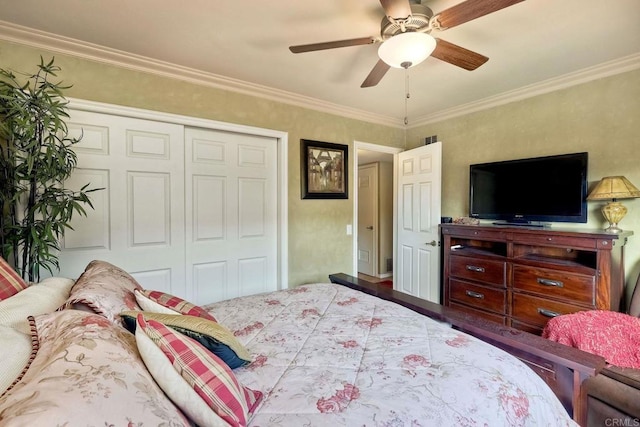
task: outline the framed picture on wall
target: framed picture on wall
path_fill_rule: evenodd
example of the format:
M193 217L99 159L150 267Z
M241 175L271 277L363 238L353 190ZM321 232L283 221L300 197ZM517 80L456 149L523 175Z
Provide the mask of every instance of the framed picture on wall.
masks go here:
M301 139L301 199L348 199L348 146L332 143Z

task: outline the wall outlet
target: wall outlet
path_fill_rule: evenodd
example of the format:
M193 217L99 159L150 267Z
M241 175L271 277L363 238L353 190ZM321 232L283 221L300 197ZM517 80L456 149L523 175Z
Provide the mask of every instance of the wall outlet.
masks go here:
M346 234L348 235L352 235L353 233L353 228L352 224L347 224L346 227Z

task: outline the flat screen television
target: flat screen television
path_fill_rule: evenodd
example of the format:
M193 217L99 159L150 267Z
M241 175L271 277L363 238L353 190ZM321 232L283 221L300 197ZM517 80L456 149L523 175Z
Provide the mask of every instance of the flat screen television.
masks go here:
M534 225L549 222L564 222L587 223L587 183L588 152L577 153L504 161L470 165L470 216L479 219L491 219L513 224Z

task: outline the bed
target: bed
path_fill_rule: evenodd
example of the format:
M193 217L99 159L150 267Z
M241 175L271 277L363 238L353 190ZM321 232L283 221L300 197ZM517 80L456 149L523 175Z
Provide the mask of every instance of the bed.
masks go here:
M229 331L247 353L249 363L225 370L246 391L253 393L246 418L239 422L203 421L199 425L301 426L347 425L352 426L515 426L577 426L571 415L575 408L545 382L546 378L519 360L496 346L538 358L541 367L548 370L548 364L524 347L514 350L512 337L500 337L502 332L495 330L478 339L473 329L482 325L435 306L339 274L330 276L333 283L308 284L291 289L238 298L197 307ZM53 425L185 425L194 422L180 395L171 394L158 376L172 367L157 372L149 365L138 337L144 325L138 319L138 329L132 334L124 328L120 318L123 312L145 311L132 296L139 285L123 272L110 265L109 274L118 273L110 283L81 276L71 290L62 310L31 316L32 361L0 399L0 425L36 425L38 420L58 420ZM598 358L569 367L572 384L598 369ZM110 286L118 288L121 305L106 302L113 297L92 297ZM555 369L554 378L562 383L563 369ZM90 387L87 382L101 376L105 377ZM97 396L108 387L108 399ZM99 339L107 340L107 351L100 345ZM83 366L69 374L69 366ZM128 374L119 375L121 364ZM127 348L119 353L113 346ZM47 333L56 339L43 337Z
M205 307L222 323L231 329L255 357L254 363L235 371L238 377L246 386L263 391L268 397L251 419L255 426L354 425L387 426L454 425L459 426L572 425L572 421L556 397L541 379L523 363L504 352L477 339L399 305L337 284L312 284L285 291L231 300Z

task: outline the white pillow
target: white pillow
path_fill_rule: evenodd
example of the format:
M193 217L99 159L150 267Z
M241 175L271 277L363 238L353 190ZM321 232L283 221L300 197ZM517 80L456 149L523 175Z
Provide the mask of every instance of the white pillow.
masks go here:
M168 358L162 351L146 334L141 327L137 327L135 333L136 343L141 356L148 370L156 382L177 407L178 407L194 422L200 426L223 427L230 426L212 410L189 384L180 375L172 365Z
M155 313L170 314L176 315L183 314L179 312L166 307L152 300L146 296L138 290L134 290L134 293L136 301L143 311L147 311Z
M32 346L31 337L20 332L8 326L0 325L0 348L2 348L2 359L0 363L0 396L12 385L14 381L20 377L29 362L32 351Z
M28 335L30 334L30 329L27 317L53 312L63 305L68 298L72 287L74 283L72 279L56 277L52 277L43 280L39 283L30 286L13 296L7 299L0 301L0 325L8 326Z

